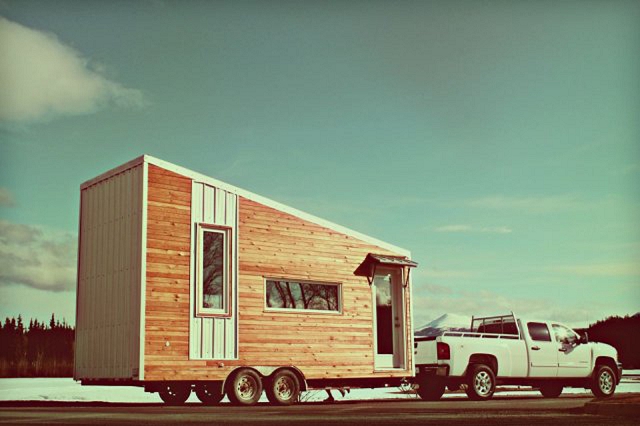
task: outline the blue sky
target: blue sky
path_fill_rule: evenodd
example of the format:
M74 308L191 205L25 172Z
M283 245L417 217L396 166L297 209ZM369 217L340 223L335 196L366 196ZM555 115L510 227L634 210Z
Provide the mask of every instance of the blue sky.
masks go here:
M551 2L169 2L22 2L3 1L0 10L0 314L45 318L53 311L73 322L79 183L146 152L411 250L420 267L414 275L415 318L421 324L446 312L468 315L508 311L580 324L614 314L626 315L640 310L640 3L615 1Z

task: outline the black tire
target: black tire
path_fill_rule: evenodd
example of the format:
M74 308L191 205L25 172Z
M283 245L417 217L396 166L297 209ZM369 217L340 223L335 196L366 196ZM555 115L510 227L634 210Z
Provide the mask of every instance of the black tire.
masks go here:
M269 401L275 405L291 405L298 402L300 393L300 383L296 374L289 370L279 370L269 377L265 384L265 392Z
M167 384L159 391L159 395L163 402L167 405L174 406L183 405L189 397L191 392L191 386L184 384Z
M560 396L563 390L563 386L559 384L555 383L546 383L541 385L539 389L544 398L556 398Z
M441 398L445 391L446 386L445 381L438 377L433 375L427 376L420 376L417 381L418 387L417 392L421 399L428 401L435 401Z
M203 404L208 405L218 405L224 396L221 382L211 382L209 383L197 385L195 391L198 398Z
M616 387L616 375L611 367L604 365L597 366L591 382L591 389L594 395L598 398L606 398L610 397L614 394Z
M235 405L243 405L247 406L256 404L260 398L263 390L262 380L258 373L248 368L243 368L236 371L227 383L227 395L231 403Z
M466 392L468 397L473 400L489 400L493 395L496 388L496 380L495 375L492 369L486 365L482 364L477 364L469 366L469 372L467 378L467 383Z

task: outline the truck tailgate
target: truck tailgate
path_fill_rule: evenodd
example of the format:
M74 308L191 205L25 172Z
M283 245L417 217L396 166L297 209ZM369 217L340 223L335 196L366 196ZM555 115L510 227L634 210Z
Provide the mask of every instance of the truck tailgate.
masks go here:
M440 338L434 337L415 337L414 341L415 343L415 365L433 364L437 364L437 340Z

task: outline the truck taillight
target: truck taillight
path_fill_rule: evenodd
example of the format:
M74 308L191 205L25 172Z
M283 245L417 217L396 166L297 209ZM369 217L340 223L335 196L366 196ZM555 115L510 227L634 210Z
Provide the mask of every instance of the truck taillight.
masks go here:
M437 359L440 360L449 360L450 358L450 349L448 344L442 342L438 342L437 345Z

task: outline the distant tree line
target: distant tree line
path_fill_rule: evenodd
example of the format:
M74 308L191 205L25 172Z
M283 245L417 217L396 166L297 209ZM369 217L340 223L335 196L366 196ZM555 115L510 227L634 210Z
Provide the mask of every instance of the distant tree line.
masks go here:
M28 326L24 326L22 317L20 315L16 318L6 318L0 329L0 377L68 377L73 375L74 329L63 320L62 324L53 314L48 324L35 320L31 320Z
M0 377L69 377L73 375L74 340L75 336L73 327L56 319L53 314L48 324L32 319L26 328L20 315L16 318L6 318L0 329ZM640 312L632 316L612 316L591 325L586 330L591 341L610 344L618 350L619 358L625 369L640 369Z
M598 321L594 324L590 325L587 330L590 341L606 343L615 347L618 352L619 360L625 369L640 369L640 313L636 313L635 315L622 317L614 316Z

